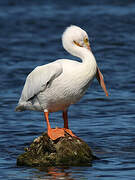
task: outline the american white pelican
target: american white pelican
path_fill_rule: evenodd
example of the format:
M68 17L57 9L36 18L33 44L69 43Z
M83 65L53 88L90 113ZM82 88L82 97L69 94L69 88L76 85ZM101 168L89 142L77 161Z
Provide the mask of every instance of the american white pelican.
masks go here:
M68 52L74 56L79 57L82 61L82 62L66 59L60 59L46 65L39 66L34 69L28 76L25 83L16 111L33 110L39 111L43 111L47 124L47 128L48 136L53 140L64 136L65 132L69 133L72 136L76 136L72 132L68 127L68 117L67 112L70 105L76 103L85 93L92 80L93 80L95 76L108 97L108 93L103 79L103 76L100 71L98 67L94 56L91 50L87 34L84 30L77 26L71 24L65 31L62 36L62 40L63 46ZM62 110L63 112L64 128L58 128L52 129L50 125L48 116L50 112L54 112Z

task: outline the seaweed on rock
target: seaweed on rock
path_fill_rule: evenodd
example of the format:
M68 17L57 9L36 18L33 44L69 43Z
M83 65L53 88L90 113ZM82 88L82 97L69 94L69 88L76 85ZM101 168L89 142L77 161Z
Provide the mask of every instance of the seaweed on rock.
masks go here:
M68 134L66 132L65 136L58 139L54 141L49 138L47 134L48 133L43 133L43 134L34 140L30 147L26 148L25 149L25 153L21 154L17 159L17 165L21 165L23 166L25 165L34 167L51 166L55 166L72 165L76 166L85 165L90 165L92 161L93 160L97 158L92 154L91 148L85 143L85 142L78 138L72 137Z

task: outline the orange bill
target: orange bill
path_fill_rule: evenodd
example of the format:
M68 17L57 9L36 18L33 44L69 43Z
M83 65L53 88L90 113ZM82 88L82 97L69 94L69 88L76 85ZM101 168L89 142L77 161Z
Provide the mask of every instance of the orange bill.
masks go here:
M104 91L106 95L107 97L108 95L108 91L107 93L106 85L105 85L102 73L101 73L99 68L97 66L97 70L96 77L99 83Z

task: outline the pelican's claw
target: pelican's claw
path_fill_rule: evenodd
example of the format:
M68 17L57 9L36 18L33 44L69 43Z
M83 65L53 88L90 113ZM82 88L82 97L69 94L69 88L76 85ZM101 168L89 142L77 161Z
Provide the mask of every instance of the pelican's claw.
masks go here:
M70 129L68 129L64 128L64 131L69 134L69 135L73 137L78 137L74 134L73 133Z

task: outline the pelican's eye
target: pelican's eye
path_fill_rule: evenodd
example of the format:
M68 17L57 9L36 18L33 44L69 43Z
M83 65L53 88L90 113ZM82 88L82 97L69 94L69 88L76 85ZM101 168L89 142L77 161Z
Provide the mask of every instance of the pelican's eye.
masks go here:
M86 45L89 41L87 37L85 38L84 39L84 43L86 43Z

